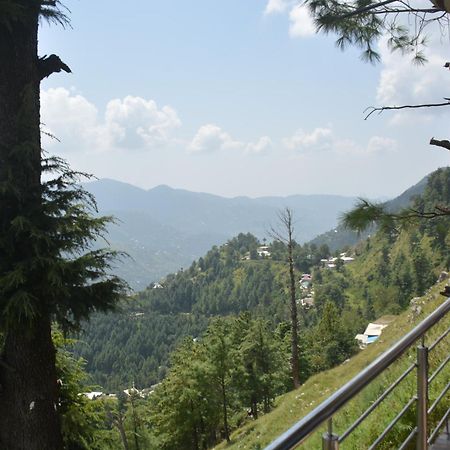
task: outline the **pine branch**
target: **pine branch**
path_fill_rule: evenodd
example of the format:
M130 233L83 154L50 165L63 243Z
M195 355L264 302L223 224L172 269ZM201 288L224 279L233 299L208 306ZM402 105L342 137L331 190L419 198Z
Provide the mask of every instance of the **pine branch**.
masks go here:
M433 219L450 216L450 207L436 204L432 210L424 211L412 208L408 208L398 213L390 213L385 210L384 205L372 203L364 199L360 199L355 208L343 216L343 223L345 227L360 232L367 228L374 223L378 223L388 228L395 223L404 223L419 219Z
M387 8L389 9L385 9L377 11L373 11L372 14L376 15L389 14L395 14L407 12L408 13L426 13L431 14L438 13L442 13L442 11L434 8L426 8L422 9L410 8L395 8L397 9Z
M437 107L446 106L450 106L450 98L444 98L447 102L439 103L420 104L414 105L391 106L376 107L372 107L366 108L365 112L370 111L365 117L364 120L366 120L375 112L383 113L383 111L390 110L414 109L422 108Z
M333 19L337 20L340 20L345 19L366 13L380 7L393 3L397 2L399 0L384 0L384 1L377 3L371 4L364 7L358 8L353 11L337 16Z

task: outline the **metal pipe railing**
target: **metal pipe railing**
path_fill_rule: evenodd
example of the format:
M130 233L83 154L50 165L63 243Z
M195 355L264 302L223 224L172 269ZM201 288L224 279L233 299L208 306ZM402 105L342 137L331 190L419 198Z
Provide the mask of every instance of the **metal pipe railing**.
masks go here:
M368 417L372 411L376 409L379 405L411 372L416 368L416 364L411 364L405 372L403 372L401 376L389 386L379 398L358 418L339 438L339 442L342 443L360 423Z
M388 425L379 436L372 444L369 448L368 450L373 450L381 443L384 438L393 428L409 409L416 401L417 400L414 396L403 408L396 416Z
M408 333L397 343L385 352L361 372L313 410L274 441L266 447L266 450L288 450L299 444L310 434L324 422L329 419L342 407L395 361L434 325L450 311L450 298L449 298L412 330ZM419 426L419 435L422 431ZM425 382L429 381L425 376ZM426 414L428 408L424 408ZM422 405L427 403L422 401ZM434 343L433 347L438 344Z
M449 418L450 414L450 407L441 419L434 430L431 434L429 440L428 438L428 443L432 443L437 436L439 432L442 427L446 422Z
M403 442L400 446L398 450L403 450L407 449L409 445L417 434L417 427L415 427L408 436Z

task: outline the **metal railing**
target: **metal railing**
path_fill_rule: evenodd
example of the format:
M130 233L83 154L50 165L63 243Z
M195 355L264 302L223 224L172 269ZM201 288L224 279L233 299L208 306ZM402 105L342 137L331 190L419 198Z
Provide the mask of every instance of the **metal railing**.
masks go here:
M408 375L416 369L417 373L417 392L367 449L375 449L395 426L403 416L409 412L412 406L416 405L417 420L414 428L398 448L404 449L409 448L415 438L417 450L426 450L429 444L433 442L444 425L448 422L450 414L450 407L438 422L435 429L429 433L429 415L433 413L450 388L449 382L430 407L428 396L429 386L443 370L450 359L450 354L429 377L429 354L450 332L450 327L429 346L425 346L425 333L441 320L450 310L450 298L449 298L398 342L380 356L366 368L269 445L265 450L289 450L300 444L314 431L327 420L327 430L322 437L322 450L338 450L340 445L384 400ZM420 339L420 343L417 347L416 362L410 365L362 414L340 435L333 433L333 415L403 354Z

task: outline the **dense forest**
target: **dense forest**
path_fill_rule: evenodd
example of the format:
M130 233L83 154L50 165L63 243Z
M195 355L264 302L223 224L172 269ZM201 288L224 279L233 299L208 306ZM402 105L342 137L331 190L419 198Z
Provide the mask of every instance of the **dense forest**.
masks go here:
M253 316L266 320L274 327L288 320L286 248L282 243L275 241L267 245L271 257L259 256L258 249L262 244L251 234L241 234L220 247L214 247L203 257L192 263L190 267L151 284L147 289L124 300L119 313L94 315L87 324L76 348L76 353L88 361L87 369L95 382L110 390L125 388L133 383L140 388L148 387L160 381L167 372L169 354L185 336L199 337L206 328L211 318L250 312ZM305 273L312 273L315 308L299 308L302 334L318 325L326 301L332 301L350 336L360 332L368 322L384 314L395 314L405 308L411 298L422 293L435 279L439 270L449 265L449 255L444 244L448 231L446 220L409 222L401 226L383 230L357 245L350 252L356 259L353 263L330 270L322 268L321 260L330 256L329 246L312 244L295 245L294 258L298 279ZM444 204L448 201L449 169L442 169L431 175L425 193L416 199L415 207L422 209L439 201ZM299 284L298 299L303 295ZM304 376L312 370L308 368Z
M271 409L274 398L292 388L289 370L289 353L288 270L286 262L286 246L280 242L262 243L250 234L241 234L220 247L214 247L187 269L150 284L146 290L124 300L119 313L94 316L87 325L85 333L75 345L76 355L86 359L90 380L102 386L102 390L116 392L133 385L128 397L121 394L86 403L98 416L98 446L105 439L116 439L118 447L127 438L128 448L206 448L229 436L231 430ZM341 363L358 351L354 338L368 323L385 315L395 315L406 309L413 297L421 295L435 282L440 272L450 267L450 245L449 221L448 217L435 220L406 220L384 224L375 234L351 248L341 249L352 258L348 264L337 256L331 269L328 264L332 256L327 245L294 245L294 255L300 328L299 344L301 380ZM415 211L425 211L450 202L450 168L445 168L431 174L423 194L415 199L412 206Z

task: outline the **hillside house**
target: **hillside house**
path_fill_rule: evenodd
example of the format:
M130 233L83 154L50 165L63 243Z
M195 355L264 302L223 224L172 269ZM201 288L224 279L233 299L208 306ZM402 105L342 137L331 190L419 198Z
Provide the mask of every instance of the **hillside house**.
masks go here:
M366 328L363 334L357 334L355 337L356 340L358 340L360 348L364 348L368 345L376 341L380 336L383 330L388 324L374 323L369 323Z
M338 262L342 262L345 264L347 264L352 262L356 259L355 258L347 256L347 254L345 253L341 253L339 257L331 257L327 259L321 259L321 262L322 266L327 268L332 269L336 268Z
M308 309L314 306L314 301L313 297L308 297L301 299L301 305L306 309Z
M301 278L299 281L300 287L304 290L309 290L312 284L312 276L309 274L303 273L305 274L302 274Z
M260 245L257 249L257 252L260 257L270 257L271 255L270 250L269 252L269 247L265 245L261 246Z

